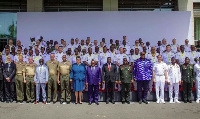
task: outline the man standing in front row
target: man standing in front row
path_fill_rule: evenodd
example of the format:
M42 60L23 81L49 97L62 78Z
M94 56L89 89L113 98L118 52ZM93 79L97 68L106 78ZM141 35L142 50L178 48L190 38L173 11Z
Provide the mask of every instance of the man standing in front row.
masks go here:
M48 79L49 75L48 71L48 67L44 65L44 60L42 59L40 59L39 62L40 65L36 67L36 73L35 71L34 81L36 85L36 99L35 104L39 103L40 89L41 87L42 89L42 91L43 103L46 104L46 92L45 88L47 83L48 83Z
M99 105L98 101L99 89L99 85L101 85L101 69L99 67L95 66L96 62L94 59L91 62L91 66L87 67L86 78L86 86L88 86L89 98L89 103L87 104L91 105L93 101L94 101L96 105Z
M12 102L10 103L12 103L15 98L15 81L14 79L16 71L16 66L12 61L11 57L9 55L7 58L7 62L4 66L3 74L5 79L4 81L5 85L4 84L5 88L5 93L6 103Z
M67 103L68 104L69 104L71 100L71 92L70 81L69 77L70 79L70 73L72 65L69 60L68 62L66 59L67 59L66 55L63 55L62 58L63 62L60 62L58 66L58 74L57 81L59 85L60 83L61 87L61 95L60 104L65 104L65 100ZM66 95L66 100L65 98ZM60 77L60 81L59 79Z
M127 58L123 58L123 66L122 64L119 68L119 84L121 84L121 90L122 100L122 104L125 104L126 101L128 105L129 103L130 105L130 95L131 87L131 83L133 83L133 76L132 74L133 70L132 66L130 66L127 60Z
M192 103L191 96L192 92L192 88L194 80L194 73L193 69L194 69L192 64L190 64L190 60L187 56L185 59L185 63L182 65L181 66L181 70L180 68L182 77L183 89L183 93L184 103L188 103L186 102Z
M149 59L145 58L145 52L141 52L140 54L140 58L138 59L134 62L133 73L134 78L137 82L137 88L138 92L139 104L143 103L142 102L142 101L146 104L148 104L147 100L147 96L148 90L149 82L152 78L153 71L153 67L151 61ZM144 94L142 98L142 95L142 86L144 90Z
M114 90L115 92L115 83L117 83L117 68L115 64L111 63L111 57L108 57L107 59L107 63L103 65L102 72L103 85L104 83L106 86L105 85L106 89L106 104L109 104L110 99L114 105L115 104L114 97L115 97L114 92L115 94ZM110 91L111 89L111 93Z

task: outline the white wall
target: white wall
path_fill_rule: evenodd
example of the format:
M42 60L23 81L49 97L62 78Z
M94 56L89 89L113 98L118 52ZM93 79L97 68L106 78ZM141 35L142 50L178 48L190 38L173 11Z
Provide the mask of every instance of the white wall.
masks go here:
M122 40L122 36L126 35L128 40L133 44L136 39L141 38L145 41L149 41L156 46L157 41L165 38L171 43L172 38L176 38L179 44L183 44L185 39L188 38L189 27L190 17L191 13L183 11L169 12L143 12L139 11L137 12L54 12L56 13L42 12L35 13L30 12L18 13L18 19L17 36L18 40L21 40L23 44L28 45L30 37L35 37L39 35L43 36L47 40L53 39L54 40L59 40L63 37L69 44L69 40L72 38L86 39L87 36L90 36L93 41L94 39L101 40L104 36L107 41L111 38L115 40L117 39Z

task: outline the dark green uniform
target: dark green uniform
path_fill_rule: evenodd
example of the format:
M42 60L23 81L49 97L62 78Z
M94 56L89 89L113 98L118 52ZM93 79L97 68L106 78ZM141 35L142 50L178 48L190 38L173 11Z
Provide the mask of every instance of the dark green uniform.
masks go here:
M121 65L119 68L119 81L121 81L121 92L122 102L126 102L125 101L129 102L130 100L131 83L132 78L133 80L133 75L132 70L133 72L133 67L129 65Z
M181 66L181 71L182 79L181 79L183 82L183 95L184 101L189 101L191 100L192 88L195 74L194 73L193 68L194 70L193 65L189 64L188 65L184 64L182 65Z

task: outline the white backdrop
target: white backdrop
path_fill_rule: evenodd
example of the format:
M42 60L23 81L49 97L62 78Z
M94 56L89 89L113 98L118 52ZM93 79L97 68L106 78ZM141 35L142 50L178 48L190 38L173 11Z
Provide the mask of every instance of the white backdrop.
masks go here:
M188 37L191 12L184 12L180 11L172 12L140 12L142 11L134 12L121 12L115 11L117 12L52 12L25 12L21 12L17 14L17 39L22 41L25 46L28 46L30 37L43 36L46 41L51 39L56 40L65 39L69 43L70 39L73 38L86 39L87 36L90 36L93 41L95 39L101 41L102 37L106 38L106 42L109 42L110 37L115 40L117 39L122 40L122 36L126 35L131 44L132 45L136 39L141 38L145 41L150 41L152 45L156 45L157 41L166 38L169 44L173 38L177 39L178 44L184 44L184 40ZM194 41L189 40L192 45Z

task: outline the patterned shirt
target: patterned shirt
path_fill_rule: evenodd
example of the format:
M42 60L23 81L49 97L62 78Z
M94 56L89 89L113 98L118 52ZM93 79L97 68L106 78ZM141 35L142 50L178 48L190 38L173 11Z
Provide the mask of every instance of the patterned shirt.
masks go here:
M138 59L134 62L133 75L133 76L136 81L139 80L151 80L152 78L153 70L153 66L150 60L146 58L143 60L140 58Z

